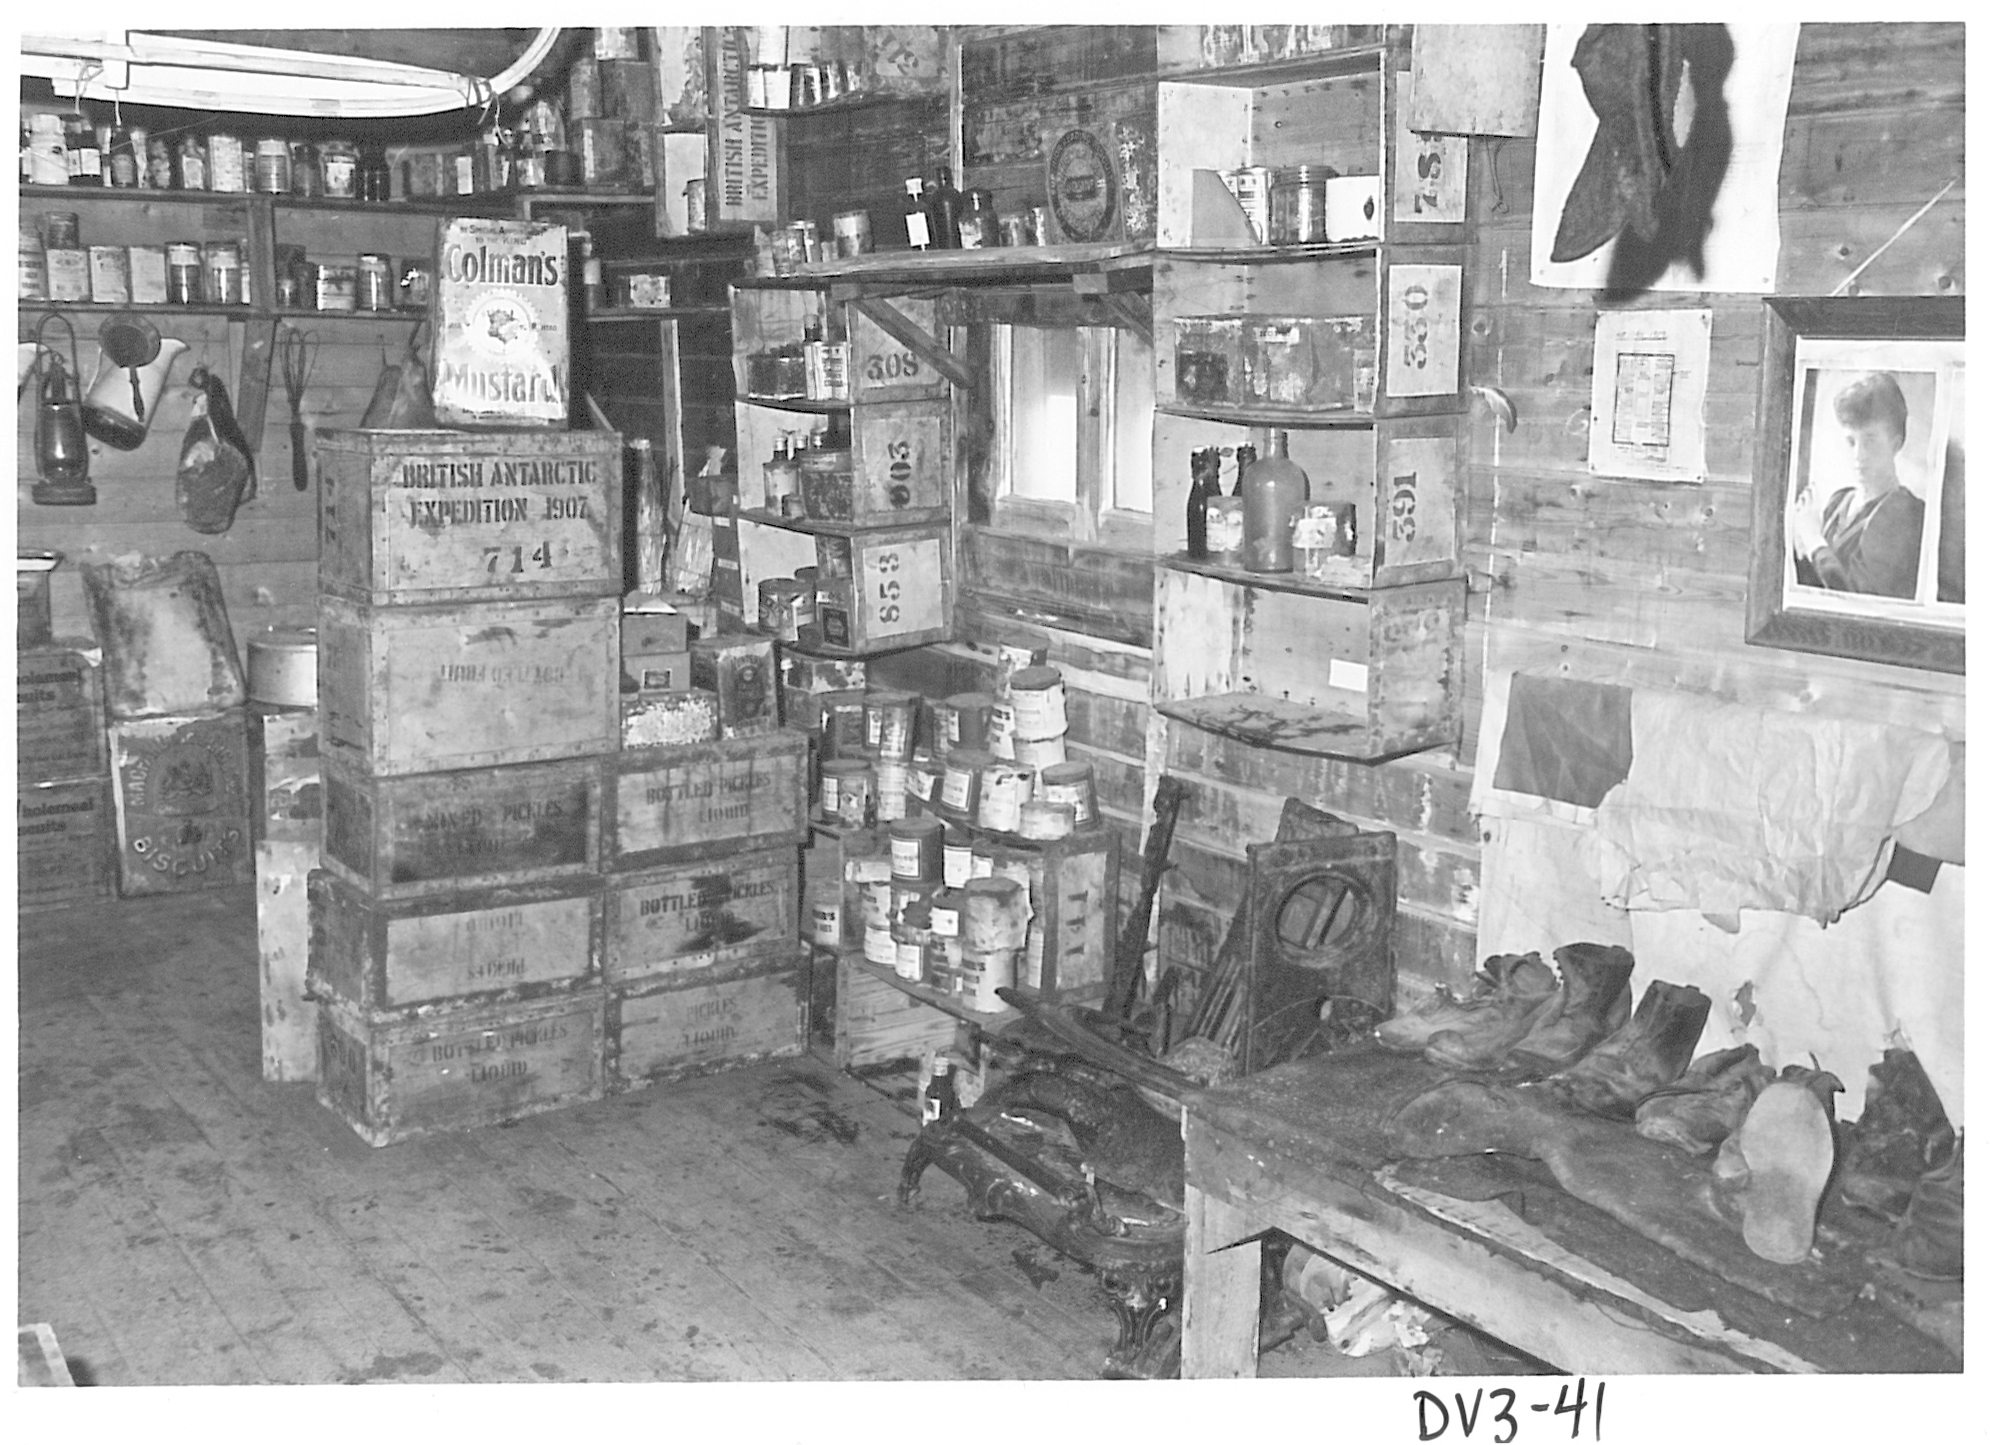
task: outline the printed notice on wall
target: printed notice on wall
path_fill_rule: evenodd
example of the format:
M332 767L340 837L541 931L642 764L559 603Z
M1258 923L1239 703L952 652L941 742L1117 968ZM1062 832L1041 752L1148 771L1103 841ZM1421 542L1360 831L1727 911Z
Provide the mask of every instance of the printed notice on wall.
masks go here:
M1710 355L1711 309L1610 312L1598 316L1593 369L1589 469L1599 474L1667 481L1699 481L1705 478L1704 406Z

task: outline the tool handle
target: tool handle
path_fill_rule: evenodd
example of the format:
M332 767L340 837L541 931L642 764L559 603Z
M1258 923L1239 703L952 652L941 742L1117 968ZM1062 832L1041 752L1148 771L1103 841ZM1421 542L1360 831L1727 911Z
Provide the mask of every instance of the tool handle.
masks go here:
M292 476L294 488L301 492L307 490L309 485L309 474L308 459L305 449L306 431L302 417L293 417L289 425Z

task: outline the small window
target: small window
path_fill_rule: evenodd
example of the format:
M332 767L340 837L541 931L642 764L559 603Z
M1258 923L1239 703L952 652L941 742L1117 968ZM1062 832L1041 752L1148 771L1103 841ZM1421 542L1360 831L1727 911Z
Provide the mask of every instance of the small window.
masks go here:
M996 439L996 525L1041 534L1146 547L1151 535L1152 484L1153 354L1150 340L1131 328L993 326L991 363Z

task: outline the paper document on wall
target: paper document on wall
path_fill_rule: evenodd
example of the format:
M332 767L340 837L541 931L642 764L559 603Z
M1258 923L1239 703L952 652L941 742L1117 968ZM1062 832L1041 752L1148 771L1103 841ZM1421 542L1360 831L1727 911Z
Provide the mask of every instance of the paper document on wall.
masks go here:
M1712 309L1609 311L1598 315L1592 379L1591 419L1588 464L1598 474L1666 481L1701 481L1706 476L1704 410L1710 360Z

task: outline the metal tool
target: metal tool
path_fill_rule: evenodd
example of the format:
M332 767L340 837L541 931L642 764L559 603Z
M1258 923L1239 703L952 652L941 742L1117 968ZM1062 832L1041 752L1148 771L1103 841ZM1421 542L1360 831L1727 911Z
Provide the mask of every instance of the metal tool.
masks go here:
M299 491L308 490L309 476L305 425L301 408L304 391L315 362L317 344L316 333L285 324L279 339L280 359L286 395L291 413L289 429L293 486Z

